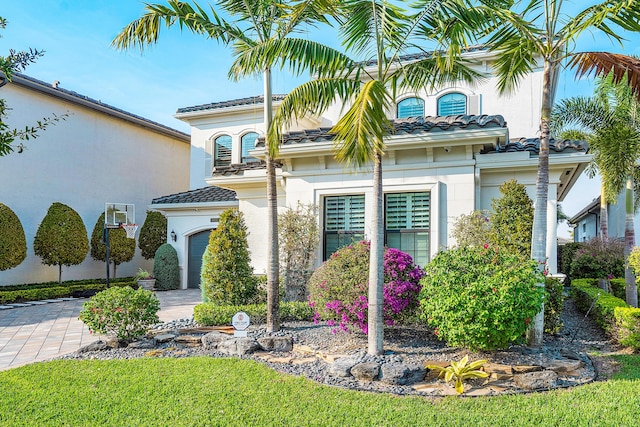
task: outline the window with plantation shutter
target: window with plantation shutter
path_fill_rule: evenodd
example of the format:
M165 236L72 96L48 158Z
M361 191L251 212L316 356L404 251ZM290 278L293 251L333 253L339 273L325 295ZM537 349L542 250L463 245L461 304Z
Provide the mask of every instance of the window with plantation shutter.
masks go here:
M365 199L364 195L349 195L345 196L329 196L324 198L324 249L323 253L325 261L334 252L339 248L364 239L364 213Z
M413 98L407 98L401 101L397 105L397 118L420 117L424 117L424 100L415 97Z
M232 146L232 140L231 136L227 135L222 135L215 139L214 144L215 151L214 156L214 166L227 166L231 164Z
M454 92L442 96L438 99L437 104L438 116L459 115L463 115L467 113L467 98L463 93Z
M415 263L421 266L425 266L429 260L430 201L430 192L421 192L419 193L408 193L386 194L385 199L385 244L389 247L398 249L411 255Z

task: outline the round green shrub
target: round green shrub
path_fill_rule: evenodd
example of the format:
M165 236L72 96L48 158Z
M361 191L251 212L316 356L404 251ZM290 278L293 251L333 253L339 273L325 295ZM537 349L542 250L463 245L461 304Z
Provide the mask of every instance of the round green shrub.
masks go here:
M309 304L314 310L314 321L327 320L328 325L337 327L344 332L349 331L349 325L357 326L363 333L368 333L368 285L370 246L368 242L363 241L343 248L334 253L324 264L315 271L309 282ZM410 255L393 248L386 248L384 255L383 265L384 271L383 300L384 323L390 325L403 320L417 310L417 297L420 290L419 280L424 273L413 261Z
M22 263L26 257L27 248L25 235L23 227L17 215L6 205L0 203L0 271L8 270L15 267Z
M113 287L98 293L85 302L80 313L79 318L89 329L92 333L111 334L122 340L133 340L145 334L149 327L160 322L157 313L160 308L159 300L155 294L150 291L139 289L135 290L129 287Z
M253 299L257 293L257 281L253 274L253 270L250 264L250 257L247 239L248 234L242 213L235 209L228 209L221 213L218 228L211 232L208 245L203 256L201 275L201 287L203 295L203 301L221 305L238 305L245 304Z
M179 288L180 282L179 262L176 250L170 244L166 243L157 248L154 259L153 274L156 280L155 289L160 290L174 290Z
M544 296L544 288L535 285L544 281L544 277L540 274L534 261L524 260L520 254L484 245L483 247L459 247L440 253L426 266L426 274L421 281L422 288L420 296L421 317L434 329L434 333L449 346L464 347L474 350L490 350L506 348L510 344L521 340L532 318L540 311Z
M109 259L113 266L113 277L116 278L117 268L120 263L131 261L135 254L135 239L127 239L125 230L120 228L108 230L109 234L110 252ZM91 237L91 257L97 261L106 261L106 246L103 241L104 213L102 213L95 225Z
M148 211L144 222L140 230L139 236L138 247L140 248L142 256L146 259L150 259L154 258L156 250L163 244L167 242L167 219L161 212L153 211Z
M34 251L41 259L43 264L58 266L59 274L58 281L62 282L62 266L78 265L84 261L89 250L87 231L83 221L79 214L73 208L55 201L49 208L47 213L38 228L34 240Z

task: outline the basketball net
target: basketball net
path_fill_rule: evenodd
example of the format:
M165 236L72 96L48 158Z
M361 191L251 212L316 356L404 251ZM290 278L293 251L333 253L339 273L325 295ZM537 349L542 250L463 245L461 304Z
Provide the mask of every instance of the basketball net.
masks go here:
M138 226L135 224L122 224L120 227L125 230L126 234L126 237L131 239L135 239L135 234L137 230Z

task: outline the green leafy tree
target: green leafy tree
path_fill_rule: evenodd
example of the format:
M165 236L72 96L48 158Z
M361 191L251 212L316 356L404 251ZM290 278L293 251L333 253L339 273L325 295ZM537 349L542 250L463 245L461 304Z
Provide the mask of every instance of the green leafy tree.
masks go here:
M220 0L207 12L197 4L193 7L187 2L168 0L167 5L147 4L145 14L125 27L112 43L118 48L123 49L135 46L143 47L157 42L162 23L168 28L177 24L181 28L217 41L232 49L235 59L229 74L230 78L237 81L241 78L262 75L264 80L264 130L270 129L272 120L272 101L271 74L273 67L289 65L292 72L298 75L307 70L313 73L321 73L325 64L342 69L340 57L317 42L293 36L298 32L318 22L327 23L327 13L333 12L334 0L307 0L287 1L271 0L257 1L235 0ZM267 331L279 331L278 309L279 305L279 263L277 211L277 192L274 160L277 156L279 140L270 138L267 142L266 156L268 265L267 270Z
M511 8L497 7L487 11L489 18L494 20L495 25L489 28L487 43L499 54L494 64L498 76L497 90L501 93L508 93L517 90L519 81L527 74L541 67L543 72L539 159L536 188L534 219L532 235L532 257L542 269L546 261L547 209L549 178L549 146L552 105L559 73L562 66L568 63L573 66L583 64L582 73L587 73L591 70L602 71L598 64L588 59L598 56L575 53L576 43L584 33L601 32L611 39L622 43L621 29L634 32L640 31L640 6L637 1L605 1L570 14L568 8L571 3L560 0L528 0L514 2ZM542 309L535 318L528 334L528 344L537 347L542 345L544 322L544 314ZM613 57L610 66L623 66L622 60L616 64ZM545 287L542 281L538 286Z
M207 301L220 305L235 305L246 304L254 295L256 291L256 281L253 276L253 271L250 265L250 256L247 239L248 234L242 213L235 209L227 209L220 215L218 228L211 232L208 246L203 257L203 261L201 273L201 286Z
M451 235L456 241L456 245L460 247L469 246L482 246L491 241L492 226L490 213L486 211L476 210L468 214L461 214L456 220L453 226Z
M0 203L0 271L8 270L17 266L22 263L26 257L26 240L23 227L17 215L6 205Z
M24 141L37 138L40 131L44 131L48 126L66 118L67 114L58 116L54 114L52 117L42 119L38 121L35 126L26 126L22 129L10 128L5 122L9 109L4 99L0 99L0 156L4 156L9 154L17 148L18 152L22 152L25 145L21 142L16 146L13 145L16 140ZM7 56L0 56L0 87L12 80L12 75L17 72L23 71L29 64L35 62L45 52L32 49L28 51L15 51L12 48ZM5 29L7 22L5 18L0 17L0 29Z
M369 275L368 350L369 354L383 354L383 258L382 157L385 151L385 138L391 134L393 127L387 115L393 104L397 93L424 90L434 90L455 82L472 82L484 77L469 67L461 57L461 51L471 41L474 29L486 24L485 17L490 14L484 4L469 8L466 1L448 0L423 0L415 2L414 9L409 12L396 2L348 0L340 3L340 33L344 48L355 58L343 57L337 52L329 58L343 58L339 63L333 62L331 72L318 72L316 78L297 87L286 96L274 117L274 125L269 130L268 141L279 141L281 131L290 127L294 119L323 112L335 102L345 106L345 112L331 130L334 135L335 158L355 168L373 168L373 210L370 227L371 251ZM411 52L424 52L424 46L429 43L433 44L434 52L412 62L400 63L401 55ZM318 58L329 64L328 58Z
M113 266L113 278L116 278L117 266L122 263L131 261L135 254L135 239L127 239L125 230L121 228L115 229L107 229L109 236L109 247L110 245L109 261ZM103 238L104 218L104 213L102 213L95 225L91 237L91 257L97 261L106 262L106 246Z
M154 257L154 261L153 274L156 280L155 289L162 290L174 290L179 288L180 282L179 262L177 253L174 247L168 243L163 243L157 250Z
M62 266L76 265L82 263L86 257L89 247L86 228L81 218L77 212L68 206L55 201L50 207L46 215L39 226L34 239L34 252L42 259L42 263L46 265L57 265L59 269L58 282L62 282Z
M504 183L500 186L501 198L493 199L492 203L491 226L492 224L491 240L494 244L502 248L512 250L523 256L530 257L531 245L531 233L533 221L533 203L527 194L524 185L520 184L515 180L511 180Z
M167 243L167 219L161 212L153 211L148 211L144 222L140 230L139 237L138 246L141 250L142 256L146 259L153 259L157 250L162 244Z
M640 104L633 94L631 86L625 82L615 83L613 73L597 82L594 97L576 97L564 100L555 107L552 117L555 130L561 134L581 132L595 155L588 171L592 177L599 170L602 179L601 192L601 238L607 239L607 204L617 202L617 197L624 189L626 194L625 243L625 256L628 256L635 244L635 233L633 220L635 209L640 202L637 196L634 204L633 189L640 180L640 170L637 165L637 160L640 156ZM632 269L626 268L626 300L629 305L637 307L637 288Z

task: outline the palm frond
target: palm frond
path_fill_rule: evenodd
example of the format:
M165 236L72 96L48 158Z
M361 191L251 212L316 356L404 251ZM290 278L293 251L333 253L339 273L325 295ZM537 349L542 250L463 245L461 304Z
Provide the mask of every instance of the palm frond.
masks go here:
M614 83L626 82L630 87L633 93L640 103L640 60L634 57L622 54L618 54L605 52L580 52L571 56L567 67L576 69L576 78L587 77L593 74L602 77L612 73Z
M346 55L337 50L314 41L296 38L285 38L281 39L272 39L264 43L256 44L250 46L244 45L236 50L236 58L229 71L229 77L235 81L241 77L262 72L266 67L279 66L283 68L287 66L294 75L299 75L305 72L324 77L334 77L338 75L349 75L358 65Z
M335 144L336 159L345 163L349 166L361 167L368 163L372 162L377 154L383 154L385 146L383 138L391 132L391 124L386 115L385 106L390 104L392 99L383 82L375 79L364 84L348 110L340 119L332 129L336 136Z
M610 25L614 25L625 30L636 32L640 31L640 8L637 1L606 1L589 7L575 15L575 17L567 22L561 31L565 38L573 38L586 30L594 29L595 28L601 31L608 37L622 43L623 37Z
M417 91L423 89L431 90L459 82L466 82L472 85L486 80L487 75L468 66L466 61L460 59L452 65L448 64L443 64L441 60L441 55L434 54L434 56L417 61L403 66L399 71L402 77L399 81L399 87L403 89L408 89L412 91Z
M308 115L320 114L324 111L338 99L346 100L357 96L361 86L361 81L351 78L318 78L302 84L294 89L284 98L275 114L267 136L267 144L271 158L277 158L282 132L290 128L296 119L300 119Z

